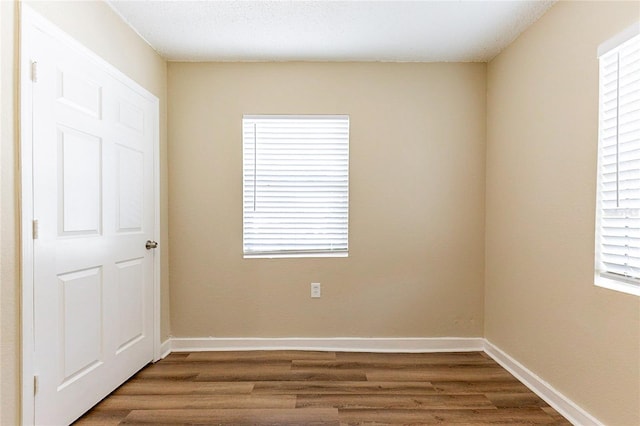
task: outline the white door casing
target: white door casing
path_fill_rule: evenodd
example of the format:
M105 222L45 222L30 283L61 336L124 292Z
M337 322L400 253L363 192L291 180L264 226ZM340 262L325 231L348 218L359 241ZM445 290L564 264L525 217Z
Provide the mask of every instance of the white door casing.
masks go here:
M156 359L159 348L158 313L159 252L145 249L146 240L158 240L157 217L157 191L158 99L89 52L23 5L21 96L23 195L23 222L33 227L23 226L23 420L25 424L69 424L150 361ZM37 375L37 393L30 385Z

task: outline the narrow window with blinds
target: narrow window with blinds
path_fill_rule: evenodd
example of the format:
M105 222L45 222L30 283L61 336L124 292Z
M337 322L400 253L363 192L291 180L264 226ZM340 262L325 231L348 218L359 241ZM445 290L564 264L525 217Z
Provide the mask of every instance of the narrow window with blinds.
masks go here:
M640 37L637 25L600 47L599 52L600 71L599 76L599 129L596 246L595 284L604 287L640 296Z
M349 117L345 115L296 115L290 116L244 115L243 120L243 243L244 257L346 257L348 252L349 186Z

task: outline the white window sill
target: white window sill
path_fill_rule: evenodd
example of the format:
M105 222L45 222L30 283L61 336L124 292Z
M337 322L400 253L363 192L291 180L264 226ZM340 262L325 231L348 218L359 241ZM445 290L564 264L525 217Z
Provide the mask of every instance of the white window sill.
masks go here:
M605 277L600 275L596 272L594 284L597 286L620 292L637 296L640 296L640 284L636 284L617 280Z
M292 258L344 258L348 257L348 252L318 252L316 253L271 253L249 254L244 254L243 257L245 259L269 259Z

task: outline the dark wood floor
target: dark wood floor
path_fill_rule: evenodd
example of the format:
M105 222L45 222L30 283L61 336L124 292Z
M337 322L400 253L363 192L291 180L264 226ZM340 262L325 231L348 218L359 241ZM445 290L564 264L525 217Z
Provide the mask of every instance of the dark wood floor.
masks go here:
M391 354L293 351L217 352L175 353L155 364L147 366L79 420L76 425L158 424L234 424L306 425L337 424L525 424L570 425L565 419L511 375L482 352L413 354Z

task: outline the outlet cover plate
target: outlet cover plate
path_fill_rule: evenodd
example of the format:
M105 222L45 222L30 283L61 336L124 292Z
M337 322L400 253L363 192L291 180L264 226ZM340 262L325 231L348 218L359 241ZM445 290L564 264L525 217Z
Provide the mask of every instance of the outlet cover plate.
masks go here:
M311 298L320 298L321 296L321 284L319 283L311 283Z

